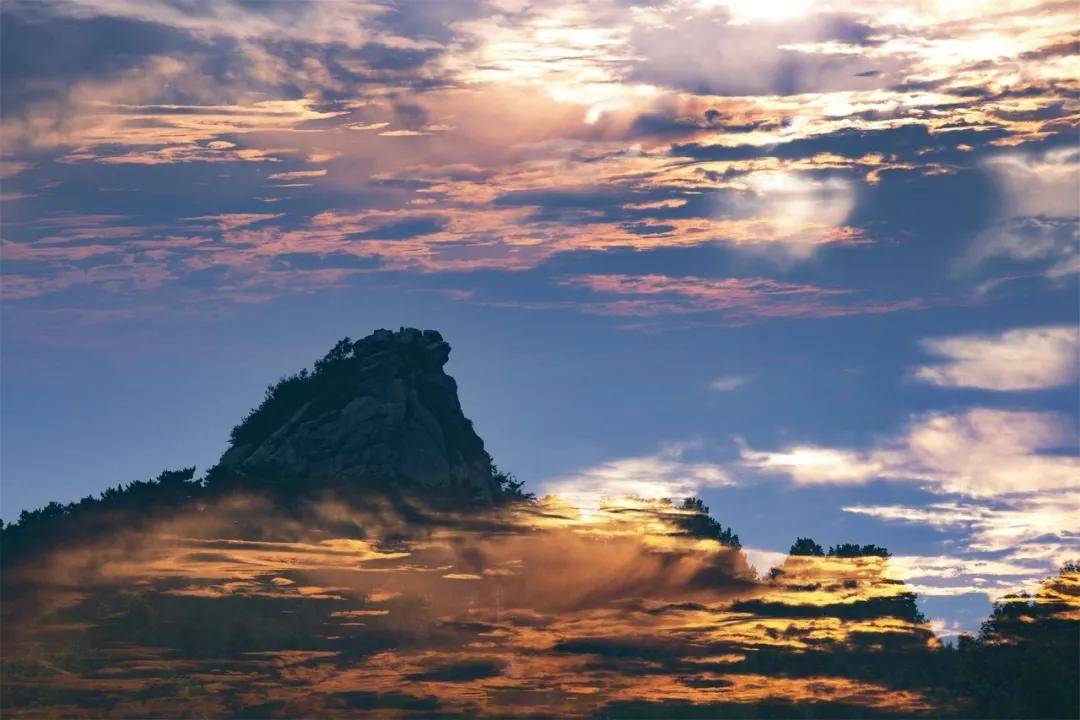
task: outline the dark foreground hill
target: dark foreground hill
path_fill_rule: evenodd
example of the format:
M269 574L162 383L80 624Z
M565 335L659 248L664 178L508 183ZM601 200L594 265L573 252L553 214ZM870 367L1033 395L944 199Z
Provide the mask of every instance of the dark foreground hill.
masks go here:
M230 448L205 478L195 479L194 468L172 471L68 505L52 504L3 529L0 709L4 717L726 717L1077 717L1080 569L1070 564L1032 595L999 604L978 635L944 647L917 608L915 594L889 572L889 551L874 544L843 543L826 550L807 538L798 538L784 562L761 576L750 567L734 532L714 520L700 500L647 502L627 497L581 511L554 498L532 499L511 476L498 472L459 405L455 383L443 370L449 349L437 333L403 329L339 343L310 370L282 379L232 432Z

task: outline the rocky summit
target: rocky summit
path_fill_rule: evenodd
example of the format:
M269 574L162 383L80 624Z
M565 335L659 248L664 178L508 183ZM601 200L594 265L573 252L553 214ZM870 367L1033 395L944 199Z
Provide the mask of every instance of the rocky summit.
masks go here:
M393 488L491 502L504 495L502 484L483 442L461 410L455 380L444 371L451 348L437 331L403 328L397 332L382 329L357 342L342 339L310 372L304 371L283 379L268 389L264 401L233 429L230 447L208 477L211 485L287 483L291 486L328 486L366 491Z

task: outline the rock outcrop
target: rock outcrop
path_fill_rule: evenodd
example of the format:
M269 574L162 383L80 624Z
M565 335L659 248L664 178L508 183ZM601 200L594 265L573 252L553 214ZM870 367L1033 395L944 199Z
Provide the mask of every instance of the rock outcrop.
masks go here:
M287 483L292 486L329 486L368 490L395 488L421 491L428 494L493 502L504 493L483 442L461 410L455 380L443 371L451 349L437 331L403 328L396 332L382 329L355 343L344 339L310 371L284 379L267 391L266 400L232 431L232 445L209 475L210 483Z

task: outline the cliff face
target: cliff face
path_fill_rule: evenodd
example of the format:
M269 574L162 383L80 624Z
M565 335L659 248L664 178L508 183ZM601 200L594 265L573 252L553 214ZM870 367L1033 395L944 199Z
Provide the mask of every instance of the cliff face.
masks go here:
M390 487L432 491L436 494L462 496L490 502L503 494L499 483L493 476L491 458L460 406L455 380L443 371L451 349L437 331L403 328L397 332L382 329L357 342L342 341L310 372L287 378L268 391L266 400L233 430L233 444L210 475L215 482L250 482L256 485L269 479L310 485L327 484L364 490Z

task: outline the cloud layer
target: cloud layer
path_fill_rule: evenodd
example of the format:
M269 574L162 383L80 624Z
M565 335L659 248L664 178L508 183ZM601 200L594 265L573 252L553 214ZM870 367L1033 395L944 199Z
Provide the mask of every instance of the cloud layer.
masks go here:
M1018 328L994 335L967 335L923 340L923 345L930 353L944 359L940 364L919 367L915 372L916 379L943 387L962 387L1001 391L1035 390L1064 386L1075 382L1080 360L1080 332L1072 326L1048 326L1033 328Z

